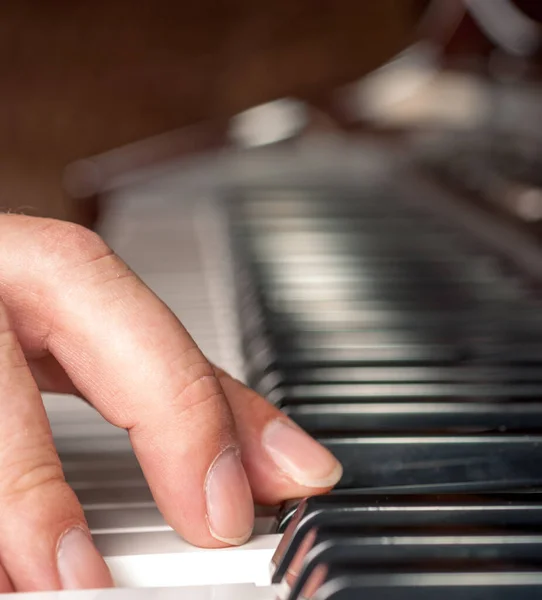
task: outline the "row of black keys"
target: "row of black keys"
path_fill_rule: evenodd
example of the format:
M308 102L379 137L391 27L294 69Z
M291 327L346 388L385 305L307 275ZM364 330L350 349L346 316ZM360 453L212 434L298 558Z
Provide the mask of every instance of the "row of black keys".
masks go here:
M445 514L464 514L453 507L434 509L430 495L542 488L542 323L537 303L496 260L447 225L405 208L393 197L382 199L349 197L345 200L311 194L256 192L233 203L232 232L237 258L237 283L244 348L250 383L338 456L345 470L337 492L301 505L277 552L275 582L287 581L290 597L339 598L400 599L445 597L500 598L531 597L532 589L542 593L536 570L539 540L517 541L505 532L507 514L481 534L480 505L469 512L471 522L447 522ZM399 507L382 509L382 494L424 494L413 511L413 498L402 497ZM308 507L316 507L320 525L303 529ZM302 547L301 560L281 556L286 543ZM335 529L335 514L348 517L348 524ZM392 520L379 524L379 518L394 514ZM500 579L486 573L501 569Z
M536 493L451 496L362 494L358 493L307 498L300 503L285 506L280 519L280 529L284 534L273 559L273 582L286 590L287 600L310 598L316 600L470 600L529 600L542 597L542 496Z
M245 353L251 384L329 448L345 466L340 488L419 486L434 492L533 486L541 483L542 383L542 312L537 302L499 271L495 258L476 248L476 243L434 219L409 209L394 199L338 198L278 194L258 192L234 202L232 226L238 261L238 292ZM476 349L469 362L460 352L469 346ZM405 308L405 290L411 296Z

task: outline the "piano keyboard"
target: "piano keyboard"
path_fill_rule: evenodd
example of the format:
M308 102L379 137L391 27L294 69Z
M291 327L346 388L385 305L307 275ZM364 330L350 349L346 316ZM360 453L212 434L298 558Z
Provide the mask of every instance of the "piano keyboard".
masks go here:
M114 430L76 399L48 396L46 402L67 475L84 505L94 537L121 589L98 592L108 600L130 596L203 600L270 600L274 598L328 600L427 600L540 598L542 594L542 470L542 411L538 396L542 387L542 311L527 282L481 242L436 213L425 211L390 181L383 185L348 186L338 179L328 186L255 186L253 181L227 192L227 227L210 204L200 198L180 202L178 188L163 185L151 202L149 188L119 194L104 223L103 237L180 317L209 358L253 386L338 455L345 469L339 488L327 496L290 502L278 510L259 510L254 538L242 548L209 551L190 547L165 525L155 506L122 431Z

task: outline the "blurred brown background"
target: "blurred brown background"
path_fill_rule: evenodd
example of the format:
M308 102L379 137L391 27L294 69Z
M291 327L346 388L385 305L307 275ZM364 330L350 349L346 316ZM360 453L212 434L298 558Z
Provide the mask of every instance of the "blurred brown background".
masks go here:
M77 220L85 219L61 189L62 168L72 161L190 123L211 119L219 122L250 106L288 94L319 102L336 86L354 80L382 63L410 42L419 13L420 0L273 0L200 0L194 3L169 0L71 0L5 0L0 3L0 79L1 83L0 138L0 207Z

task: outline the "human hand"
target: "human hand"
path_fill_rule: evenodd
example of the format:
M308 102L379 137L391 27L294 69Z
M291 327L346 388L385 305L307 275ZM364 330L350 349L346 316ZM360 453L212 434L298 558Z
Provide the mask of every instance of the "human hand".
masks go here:
M193 545L219 547L246 542L253 526L253 501L272 505L286 499L328 491L340 478L342 468L330 453L289 421L287 417L261 397L208 362L177 318L96 235L74 224L16 215L0 215L0 592L106 587L112 585L108 569L91 541L82 508L64 478L39 390L78 394L86 399L111 423L126 430L158 506L168 523Z

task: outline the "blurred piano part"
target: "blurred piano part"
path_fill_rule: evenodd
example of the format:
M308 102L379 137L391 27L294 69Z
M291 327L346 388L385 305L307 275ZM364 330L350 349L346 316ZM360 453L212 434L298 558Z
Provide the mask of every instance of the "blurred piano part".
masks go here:
M67 180L74 189L100 194L104 207L97 227L106 240L179 316L208 357L251 385L333 451L346 469L336 493L259 511L254 539L242 548L213 551L190 548L170 530L159 515L122 431L115 430L75 399L48 396L46 402L67 475L85 507L93 534L121 589L99 592L101 596L247 600L295 599L340 600L363 597L372 600L534 599L542 597L542 280L540 148L542 143L537 45L529 42L519 54L529 65L515 79L511 70L494 69L514 44L480 2L459 3L444 37L451 40L466 18L478 24L486 59L467 66L427 39L355 86L336 92L336 129L319 134L310 130L311 109L291 99L239 116L232 125L232 142L191 155L130 170L118 167L127 156L147 156L145 143L78 163ZM505 13L518 7L508 2L495 2ZM523 11L512 24L525 26Z

